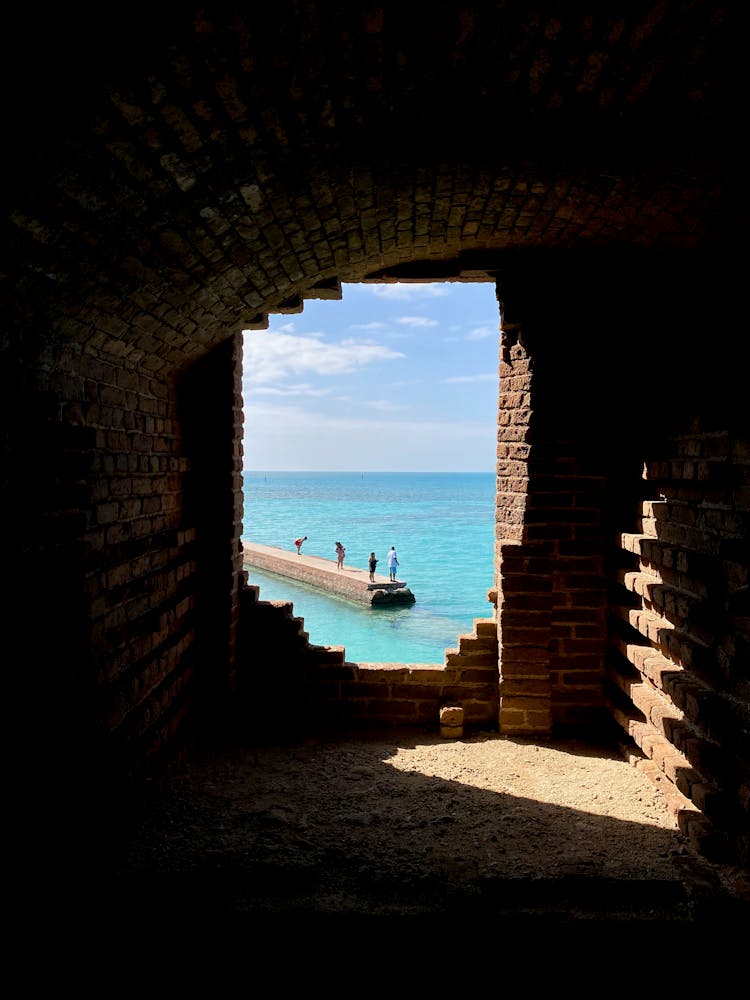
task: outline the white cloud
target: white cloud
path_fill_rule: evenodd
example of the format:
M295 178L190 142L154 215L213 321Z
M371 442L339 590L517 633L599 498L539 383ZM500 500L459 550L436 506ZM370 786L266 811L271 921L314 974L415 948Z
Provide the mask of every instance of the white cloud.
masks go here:
M484 326L474 328L466 334L466 340L479 340L494 336L500 337L498 328L488 327L482 327Z
M340 470L447 471L488 471L494 468L497 430L491 422L471 421L409 421L357 416L331 417L293 406L285 407L262 403L246 407L245 426L244 468L258 470L269 469L336 471Z
M351 329L366 330L378 330L387 328L387 324L379 321L372 321L372 322L357 324L351 324Z
M498 377L497 373L481 373L473 375L454 376L445 378L442 382L449 383L471 383L482 382L497 381Z
M334 416L323 414L294 405L279 405L264 402L246 407L246 420L253 429L268 431L275 429L297 435L307 430L312 431L316 435L322 430L337 434L349 429L358 432L375 431L379 433L387 431L401 435L414 433L435 435L438 440L443 436L462 438L487 429L483 422L465 421L391 421L379 418L370 418L353 415ZM490 429L494 437L495 428Z
M299 384L280 387L265 385L255 385L251 387L243 381L243 390L252 392L255 395L259 395L285 397L324 397L330 395L330 390L325 388L317 388L307 384Z
M409 408L403 404L388 400L372 400L365 403L367 407L384 413L391 412L397 412L405 410Z
M348 373L377 361L404 358L403 354L374 343L349 340L338 343L329 343L310 335L297 337L283 333L260 331L243 331L243 365L246 383L255 385L278 382L288 377L308 373L324 376Z
M425 317L415 316L405 316L400 318L396 321L400 324L414 327L431 327L439 325L437 320Z
M386 284L363 285L359 287L382 299L397 300L415 300L419 299L443 297L450 293L439 285L416 283L390 283Z

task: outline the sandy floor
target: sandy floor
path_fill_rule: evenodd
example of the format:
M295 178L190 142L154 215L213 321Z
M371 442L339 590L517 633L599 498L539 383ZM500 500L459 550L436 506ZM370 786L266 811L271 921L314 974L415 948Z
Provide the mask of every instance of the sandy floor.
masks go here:
M343 740L309 739L292 745L229 749L203 756L174 776L161 795L144 808L136 828L107 876L120 899L142 902L169 886L168 897L176 911L271 920L278 918L417 918L454 916L563 922L636 920L684 923L707 918L706 901L724 893L720 883L723 873L691 853L658 785L615 751L573 742L542 744L484 733L460 740L392 733Z

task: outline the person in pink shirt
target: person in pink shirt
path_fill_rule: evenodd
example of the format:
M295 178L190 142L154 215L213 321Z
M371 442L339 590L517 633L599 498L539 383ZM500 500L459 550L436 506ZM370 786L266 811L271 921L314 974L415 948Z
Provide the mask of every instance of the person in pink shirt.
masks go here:
M343 568L343 564L345 555L345 549L340 541L337 541L335 549L337 557L337 567L339 570Z

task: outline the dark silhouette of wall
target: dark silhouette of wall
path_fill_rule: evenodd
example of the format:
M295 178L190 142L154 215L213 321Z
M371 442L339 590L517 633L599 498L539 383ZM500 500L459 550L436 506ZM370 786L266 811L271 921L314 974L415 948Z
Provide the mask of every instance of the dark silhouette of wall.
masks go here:
M97 13L14 11L6 15L3 95L6 148L2 202L3 515L8 549L7 648L13 707L29 775L69 813L100 810L231 711L235 681L248 668L237 657L242 602L240 330L266 327L268 314L300 311L308 298L338 298L343 281L493 280L503 309L498 440L499 496L497 542L500 727L535 733L618 725L656 758L713 831L697 839L747 862L748 780L747 597L748 431L738 331L742 315L734 250L744 229L736 2L674 9L656 3L408 4L282 3L135 6Z

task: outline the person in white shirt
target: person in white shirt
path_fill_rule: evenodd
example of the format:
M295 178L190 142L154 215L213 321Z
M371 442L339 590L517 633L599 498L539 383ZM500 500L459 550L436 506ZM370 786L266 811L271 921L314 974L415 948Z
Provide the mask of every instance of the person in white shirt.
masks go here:
M387 554L387 560L389 571L389 576L391 581L396 581L396 570L399 565L395 548L393 545Z

